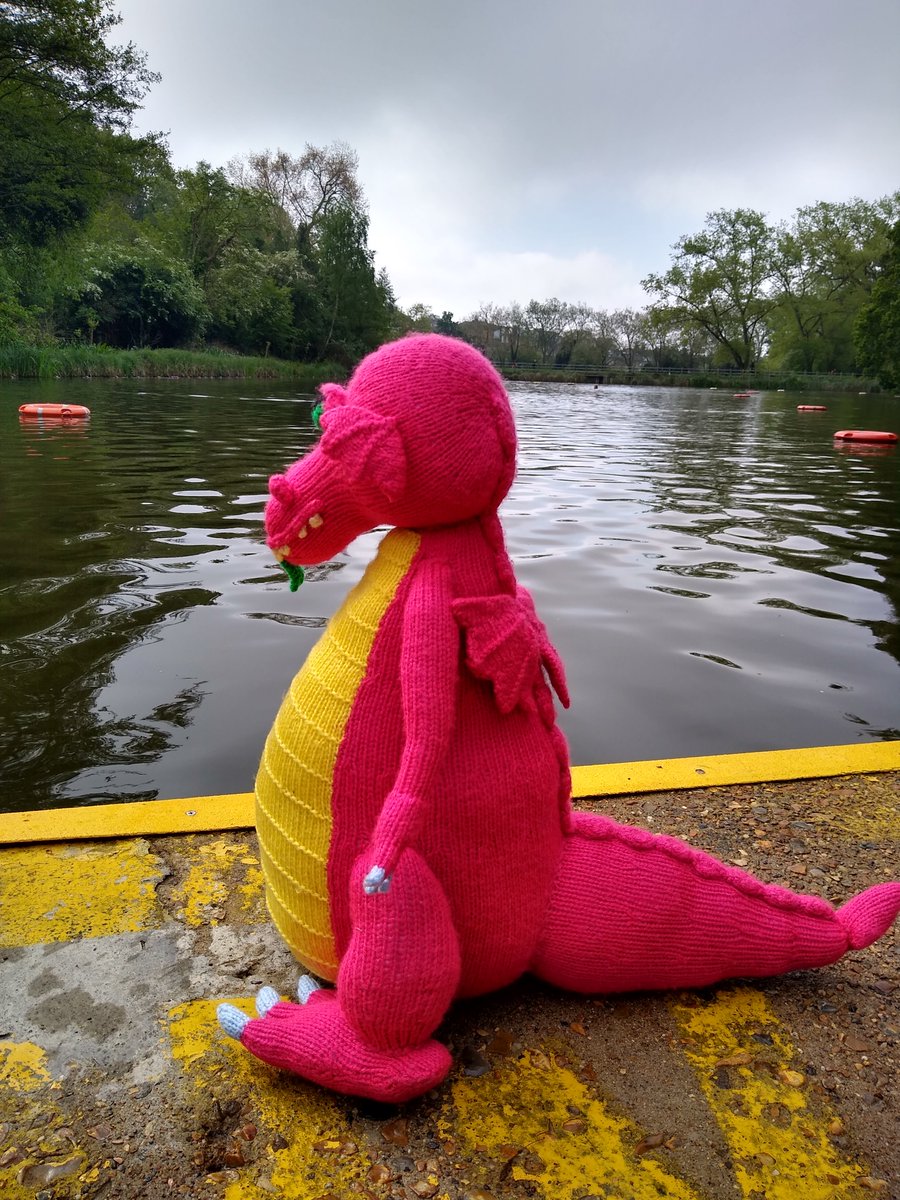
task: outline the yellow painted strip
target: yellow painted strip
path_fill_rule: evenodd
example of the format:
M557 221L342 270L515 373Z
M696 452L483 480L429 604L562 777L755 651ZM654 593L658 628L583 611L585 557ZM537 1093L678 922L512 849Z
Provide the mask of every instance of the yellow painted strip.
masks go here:
M900 740L780 751L576 766L572 770L574 798L687 789L900 770ZM244 793L0 814L0 845L205 832L252 828L255 823L253 793Z
M199 845L196 852L196 860L189 870L186 878L174 895L175 903L180 906L181 914L187 926L216 925L220 923L219 913L228 900L230 892L229 876L236 866L249 868L244 883L239 886L243 896L242 909L248 911L252 909L254 899L262 894L263 887L262 874L258 856L252 854L248 843L219 839ZM265 919L260 912L260 920Z
M519 1060L476 1079L460 1078L452 1084L452 1104L446 1107L439 1121L442 1131L475 1158L486 1154L500 1166L513 1155L509 1174L513 1180L531 1182L532 1194L554 1200L560 1197L595 1195L627 1197L631 1200L696 1200L698 1195L688 1183L672 1174L658 1154L634 1154L644 1132L590 1093L574 1074L543 1053L528 1052Z
M540 1052L531 1052L479 1079L456 1078L435 1121L441 1137L455 1143L453 1155L475 1164L481 1160L493 1177L508 1162L510 1145L518 1152L508 1171L512 1180L532 1182L534 1195L556 1200L561 1196L596 1194L627 1196L631 1200L699 1200L698 1193L664 1166L665 1151L635 1155L643 1131L593 1096L574 1074ZM276 1138L280 1149L253 1147L253 1164L229 1171L223 1200L267 1200L273 1193L301 1200L356 1194L372 1166L371 1146L359 1145L346 1116L347 1103L318 1088L267 1067L217 1030L214 1000L187 1003L168 1014L172 1053L198 1092L217 1092L225 1085L260 1116L259 1137ZM237 999L229 1001L252 1015L252 1001Z
M0 845L24 843L84 840L197 832L208 832L252 828L254 824L253 792L233 794L78 807L0 814Z
M358 1192L372 1163L351 1140L349 1124L336 1099L321 1089L275 1071L250 1055L240 1044L227 1038L218 1028L215 1001L195 1001L170 1011L169 1022L172 1052L199 1093L217 1092L226 1085L229 1095L237 1095L260 1116L259 1138L266 1137L265 1151L255 1144L248 1156L254 1159L251 1165L226 1172L223 1200L270 1200L274 1194L297 1200L317 1200L327 1195L346 1196ZM229 1002L254 1016L252 1002L235 998Z
M159 857L149 852L148 842L140 839L86 846L80 844L10 848L3 851L3 870L0 876L0 946L9 947L62 942L150 928L162 924L164 914L154 892L167 872Z
M675 790L875 772L900 770L900 740L891 741L692 758L664 759L573 768L573 796L582 797Z
M74 1140L58 1101L62 1086L48 1071L45 1051L36 1044L1 1040L0 1045L0 1171L0 1192L6 1200L35 1200L36 1193L51 1196L90 1195L81 1185L92 1183L98 1171L85 1171L87 1154ZM41 1174L48 1168L54 1170L56 1187L42 1192Z
M673 1003L672 1008L682 1036L686 1056L698 1073L699 1083L728 1144L740 1193L748 1200L764 1197L768 1200L832 1200L864 1195L855 1185L867 1174L862 1167L845 1159L829 1140L828 1125L836 1116L821 1104L814 1113L807 1101L807 1079L796 1066L792 1046L762 993L745 987L730 991L719 991L710 1002L694 996L692 1003Z
M32 1043L18 1043L3 1039L0 1043L0 1088L19 1093L31 1092L52 1080L46 1065L46 1055L40 1047Z

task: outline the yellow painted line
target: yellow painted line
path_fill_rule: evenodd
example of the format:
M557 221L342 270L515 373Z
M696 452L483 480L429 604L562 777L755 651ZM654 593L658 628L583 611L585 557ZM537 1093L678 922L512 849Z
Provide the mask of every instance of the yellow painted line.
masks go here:
M251 828L254 824L254 793L236 794L89 806L0 814L0 845L33 842L48 842L198 832L211 832Z
M268 1067L218 1030L215 1000L187 1003L169 1012L169 1031L173 1058L179 1062L198 1093L214 1093L227 1085L228 1094L236 1095L259 1116L258 1138L265 1139L265 1146L246 1147L251 1164L223 1172L223 1200L270 1200L274 1194L297 1200L318 1200L326 1195L345 1196L359 1191L372 1164L351 1139L349 1124L336 1099L319 1088ZM254 1016L252 1002L234 998L229 1002ZM239 1134L231 1139L236 1150L242 1148ZM236 1131L246 1120L235 1119Z
M494 1160L492 1175L507 1161L511 1180L530 1182L534 1194L552 1200L565 1196L601 1195L627 1197L631 1200L698 1200L698 1193L664 1166L665 1150L638 1155L634 1151L645 1133L630 1120L613 1112L609 1105L592 1095L570 1070L541 1052L527 1052L521 1059L476 1079L457 1079L452 1086L452 1100L438 1121L443 1134L450 1138L472 1158L486 1155Z
M573 798L579 798L848 775L900 770L900 740L703 757L647 760L639 762L576 766L572 768ZM0 845L219 831L253 828L255 821L253 793L223 795L0 814Z
M3 1039L0 1043L0 1088L18 1093L32 1092L52 1080L46 1065L46 1055L40 1047L32 1043L19 1043Z
M166 868L143 839L86 846L75 844L17 847L4 850L3 870L0 874L0 947L15 947L41 943L67 942L81 938L136 931L160 925L165 917L156 897L156 885L165 877Z
M685 1053L697 1073L702 1091L727 1141L741 1195L747 1200L765 1196L766 1200L830 1200L863 1197L860 1180L868 1177L863 1167L845 1158L829 1139L829 1124L838 1132L843 1126L823 1102L813 1110L808 1101L808 1081L796 1064L793 1048L762 993L746 987L718 992L710 1002L696 995L691 1002L671 1004L681 1034Z
M642 762L573 767L573 796L584 797L720 786L900 770L900 740L715 756L704 758L659 759Z
M550 1199L594 1193L628 1196L630 1200L700 1200L698 1193L667 1169L656 1153L634 1154L644 1131L594 1097L569 1069L537 1050L478 1079L460 1078L453 1082L435 1122L450 1158L478 1168L493 1177L507 1165L511 1180L532 1182L532 1194ZM299 1200L356 1194L372 1166L371 1146L358 1144L345 1114L347 1105L320 1089L267 1067L217 1030L214 1000L187 1003L168 1014L172 1054L197 1089L207 1093L226 1087L258 1114L269 1149L252 1148L253 1163L226 1173L224 1200L261 1200L276 1193ZM252 1002L241 999L229 1001L252 1015ZM278 1135L289 1144L272 1150L271 1139Z

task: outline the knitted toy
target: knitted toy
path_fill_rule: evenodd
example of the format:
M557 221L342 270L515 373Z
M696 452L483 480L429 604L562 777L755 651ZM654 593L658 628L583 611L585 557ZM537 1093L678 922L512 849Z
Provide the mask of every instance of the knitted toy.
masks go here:
M303 966L335 988L301 977L298 1005L282 1002L272 988L261 989L254 1020L228 1004L219 1007L220 1024L255 1056L334 1090L397 1103L440 1083L452 1066L449 1052L432 1036L452 1001L503 987L525 972L582 993L701 987L728 977L766 975L827 964L881 936L900 910L900 883L877 884L836 911L824 900L769 886L678 841L570 809L569 752L556 723L550 685L568 705L563 669L526 591L517 585L496 510L514 480L516 439L511 407L497 372L479 352L456 339L424 334L383 346L360 363L347 386L323 385L319 445L270 483L266 540L297 582L301 565L323 563L373 526L391 526L371 563L292 682L267 741L257 779L257 824L270 915Z

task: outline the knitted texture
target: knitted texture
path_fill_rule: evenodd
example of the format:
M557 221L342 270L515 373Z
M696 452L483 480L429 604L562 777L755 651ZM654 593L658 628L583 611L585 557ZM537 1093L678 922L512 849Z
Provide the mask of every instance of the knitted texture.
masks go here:
M390 605L421 540L412 532L397 533L385 543L363 580L350 593L290 686L266 742L256 782L256 817L269 911L280 933L298 959L318 975L333 982L337 975L338 961L333 939L326 867L331 840L331 792L336 759L356 693L362 681L379 624Z
M760 975L829 963L880 936L900 909L900 884L873 887L836 912L824 901L768 886L680 842L571 810L568 750L556 722L552 691L568 704L563 668L507 555L497 510L513 479L515 428L502 381L481 353L458 341L429 334L391 343L362 361L346 387L324 385L320 444L270 483L266 539L280 561L299 567L331 559L366 529L392 525L370 565L292 683L266 744L257 781L258 829L270 912L297 959L338 988L313 993L303 1005L264 1002L255 1021L226 1013L224 1026L262 1059L334 1089L384 1100L406 1100L434 1086L450 1069L450 1055L432 1036L453 998L502 988L527 970L562 986L586 992L696 986L734 975Z

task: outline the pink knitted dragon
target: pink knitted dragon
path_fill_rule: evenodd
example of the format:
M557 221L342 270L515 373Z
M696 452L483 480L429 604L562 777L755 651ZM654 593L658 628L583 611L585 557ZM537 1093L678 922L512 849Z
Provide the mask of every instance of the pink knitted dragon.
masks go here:
M761 976L828 964L882 936L900 910L900 882L875 885L836 911L824 900L769 886L676 840L571 809L567 745L556 724L550 685L567 706L563 668L525 590L517 586L496 510L514 480L516 441L511 407L499 376L482 354L458 340L425 334L385 345L360 363L346 388L324 385L318 446L270 483L267 542L290 574L330 559L366 530L391 525L375 557L294 680L269 736L257 779L257 823L270 912L297 959L335 989L301 976L297 1004L282 1002L272 988L261 989L254 1020L228 1004L219 1007L220 1024L255 1056L334 1090L396 1103L438 1084L451 1068L451 1054L432 1036L452 1001L504 987L526 972L582 994L699 987L731 976Z

